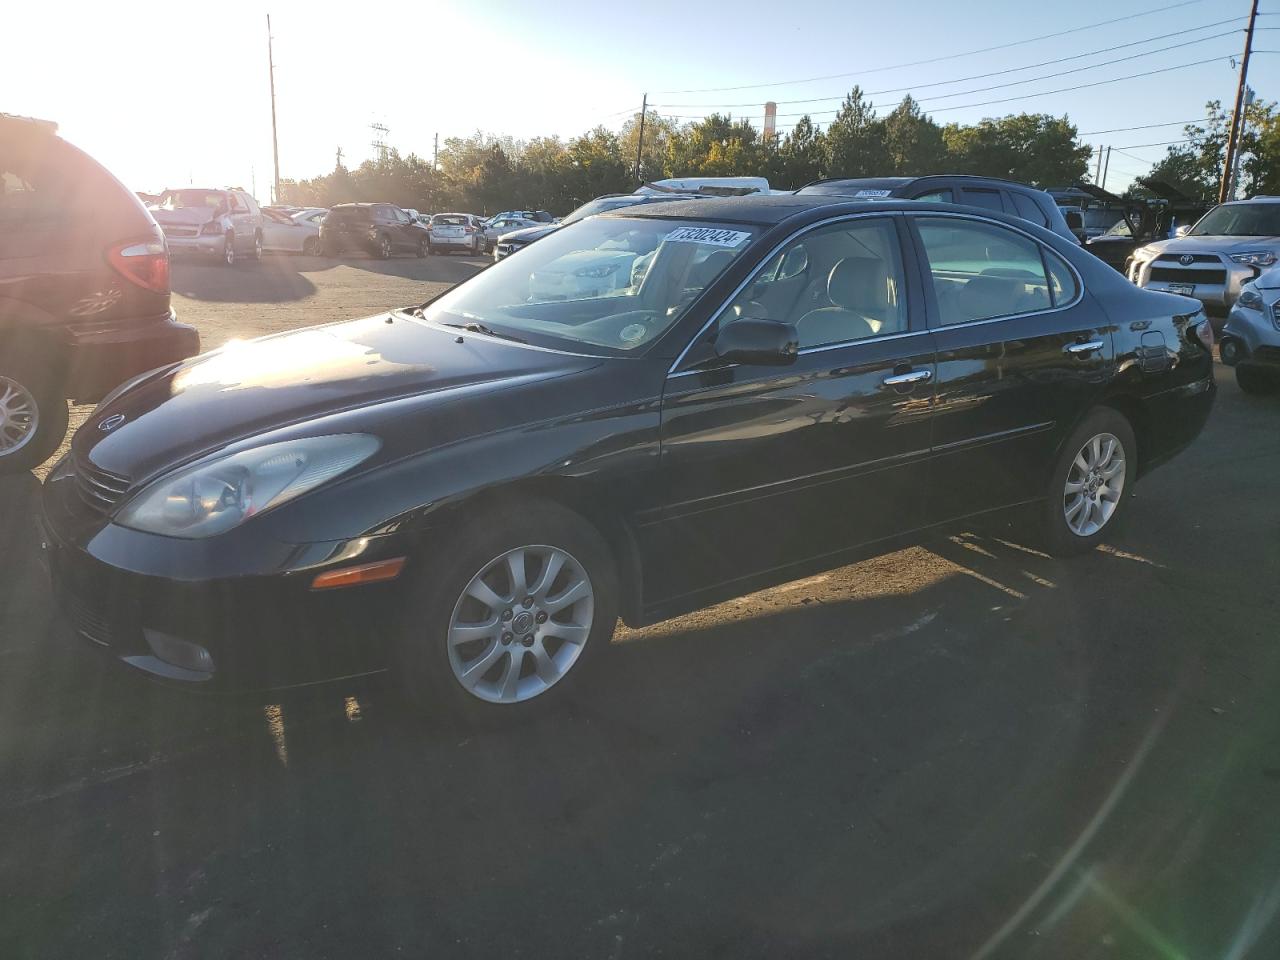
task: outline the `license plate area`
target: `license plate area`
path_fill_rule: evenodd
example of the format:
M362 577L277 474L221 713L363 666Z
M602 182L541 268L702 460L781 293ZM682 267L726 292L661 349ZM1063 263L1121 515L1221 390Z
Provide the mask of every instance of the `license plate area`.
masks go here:
M1190 296L1194 295L1195 284L1191 283L1182 283L1170 282L1167 287L1168 292L1181 295Z

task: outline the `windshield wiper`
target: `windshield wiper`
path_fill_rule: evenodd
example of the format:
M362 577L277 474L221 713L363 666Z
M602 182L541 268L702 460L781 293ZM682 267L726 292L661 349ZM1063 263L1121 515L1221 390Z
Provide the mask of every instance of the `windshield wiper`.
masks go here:
M462 324L443 324L446 326L471 332L522 343L527 343L525 339L508 333L497 331L482 323L475 321L470 321Z

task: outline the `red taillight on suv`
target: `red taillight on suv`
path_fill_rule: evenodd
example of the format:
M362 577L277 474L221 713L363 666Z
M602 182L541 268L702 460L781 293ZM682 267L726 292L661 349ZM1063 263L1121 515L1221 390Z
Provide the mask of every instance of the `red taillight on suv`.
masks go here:
M109 264L123 277L136 285L157 293L168 294L170 290L169 254L163 239L149 238L147 239L126 241L109 247L106 254Z

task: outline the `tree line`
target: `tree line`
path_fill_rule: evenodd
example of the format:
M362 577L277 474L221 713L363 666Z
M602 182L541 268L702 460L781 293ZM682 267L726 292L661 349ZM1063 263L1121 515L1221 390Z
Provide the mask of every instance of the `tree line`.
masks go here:
M643 150L640 146L641 117L638 112L617 132L600 126L567 141L555 135L524 140L481 134L444 140L437 166L413 153L403 156L393 149L353 170L340 166L328 174L305 180L281 180L281 202L323 206L355 201L383 201L430 212L453 210L490 214L503 209L547 209L559 215L601 194L631 192L641 182L680 176L766 176L774 187L792 189L821 177L908 176L944 172L1002 177L1046 188L1088 180L1092 148L1080 142L1076 126L1065 116L1025 112L970 124L936 124L909 95L883 116L857 86L853 87L824 131L806 114L787 133L767 138L753 122L717 113L684 125L651 111L644 118ZM1224 122L1220 106L1210 103L1206 124L1188 128L1189 144L1173 147L1154 171L1207 196L1215 155L1220 172ZM1246 146L1245 183L1253 187L1274 182L1280 168L1269 157L1280 152L1273 105L1256 104Z
M1166 154L1142 180L1167 184L1193 199L1216 200L1221 180L1232 113L1217 100L1206 103L1206 120L1184 126L1184 142L1168 146ZM1237 196L1280 195L1280 122L1275 103L1256 100L1246 108L1239 147L1241 159ZM1131 192L1138 196L1150 195L1151 191L1140 183Z

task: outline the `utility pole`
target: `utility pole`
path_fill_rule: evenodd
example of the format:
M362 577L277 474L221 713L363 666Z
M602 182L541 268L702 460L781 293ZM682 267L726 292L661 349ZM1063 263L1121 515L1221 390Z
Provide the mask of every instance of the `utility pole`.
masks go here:
M1244 99L1247 82L1247 75L1258 8L1258 0L1252 0L1250 17L1246 31L1246 40L1240 70L1240 76L1228 138L1218 202L1222 203L1228 201L1232 185L1232 172L1234 168L1239 147L1239 139L1243 124Z
M276 106L276 102L274 86L274 67L270 17L268 13L267 18L269 66L272 126L274 175L272 202L279 202L280 183L278 153Z
M433 171L438 170L438 151L439 137L437 131L434 136L433 157L433 163L432 167Z
M340 146L336 148L335 171L342 169L342 164L343 152Z
M1238 147L1235 152L1231 172L1231 179L1227 199L1232 200L1236 198L1242 156L1242 152ZM1247 87L1244 100L1245 112L1241 122L1240 132L1241 141L1247 129L1247 111L1254 101L1255 93L1252 88Z
M1097 155L1097 162L1094 180L1095 183L1100 184L1102 177L1102 156L1103 150L1102 145L1098 145L1096 149Z
M1112 147L1109 144L1106 149L1106 159L1103 168L1100 186L1104 191L1109 170L1109 161Z
M634 173L634 178L638 184L641 178L641 166L643 146L643 142L647 112L647 92L643 95L641 115L638 136L637 152Z

